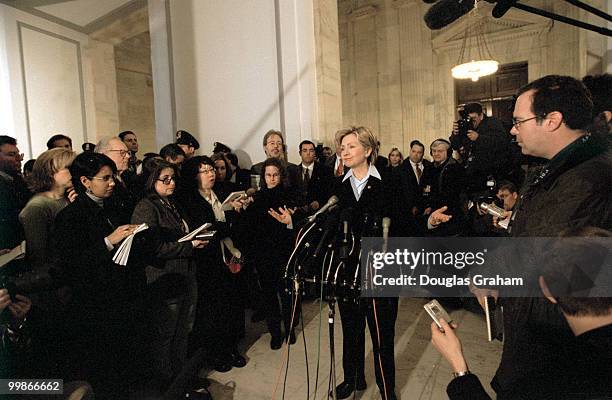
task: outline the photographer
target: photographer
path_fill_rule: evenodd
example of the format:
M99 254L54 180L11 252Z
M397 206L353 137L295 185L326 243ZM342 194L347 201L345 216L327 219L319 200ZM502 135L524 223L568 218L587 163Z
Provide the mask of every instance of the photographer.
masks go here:
M13 299L7 289L0 289L0 361L0 377L5 378L12 377L22 367L18 364L21 357L16 356L19 352L26 348L30 339L26 332L25 324L27 315L31 308L31 301L27 297L17 294Z
M510 215L518 199L519 194L516 185L509 181L503 181L498 184L497 192L494 198L482 198L477 200L472 210L471 218L472 232L473 236L508 236L507 230L502 227L498 224L499 218L489 213L480 206L484 203L489 204L493 204L507 212L506 215ZM508 218L505 216L500 219Z
M482 104L476 103L468 103L460 113L462 118L453 124L453 130L450 140L452 149L457 151L462 155L463 163L466 173L466 192L469 197L486 189L486 183L489 176L499 177L508 166L509 138L501 122L495 118L486 116L483 112Z

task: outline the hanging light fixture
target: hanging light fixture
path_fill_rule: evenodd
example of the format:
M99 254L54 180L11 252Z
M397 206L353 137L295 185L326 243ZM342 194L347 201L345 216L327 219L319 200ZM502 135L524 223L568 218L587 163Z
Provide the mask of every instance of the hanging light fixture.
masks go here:
M475 7L470 13L466 26L463 40L457 64L450 70L454 79L470 79L475 82L482 77L493 74L499 69L499 63L494 60L488 47L484 35L485 32L486 18L477 13L478 2L476 2Z

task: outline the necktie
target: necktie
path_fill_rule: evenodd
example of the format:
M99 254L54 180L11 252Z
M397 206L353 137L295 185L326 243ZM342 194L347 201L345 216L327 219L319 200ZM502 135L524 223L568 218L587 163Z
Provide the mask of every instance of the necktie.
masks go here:
M304 168L304 177L303 175L304 184L307 186L309 182L310 178L309 169L305 167Z
M342 176L344 171L343 164L341 159L339 159L338 162L338 166L335 173L337 177L338 176Z
M416 170L417 182L419 183L422 175L422 171L420 167L420 164L416 164Z

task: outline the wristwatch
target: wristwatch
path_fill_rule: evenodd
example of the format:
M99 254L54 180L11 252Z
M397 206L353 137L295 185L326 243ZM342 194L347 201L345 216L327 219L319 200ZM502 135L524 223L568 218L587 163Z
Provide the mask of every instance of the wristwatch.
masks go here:
M463 376L471 374L472 373L468 370L464 370L466 371L454 372L452 374L453 378L457 378Z

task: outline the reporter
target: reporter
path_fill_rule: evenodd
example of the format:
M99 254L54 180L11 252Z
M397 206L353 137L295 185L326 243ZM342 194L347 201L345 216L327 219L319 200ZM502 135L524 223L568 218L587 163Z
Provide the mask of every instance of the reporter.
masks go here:
M115 163L105 155L96 153L84 153L77 156L70 167L73 185L78 195L75 201L62 210L57 216L54 241L55 256L68 284L72 290L72 298L66 310L67 326L65 330L65 378L85 380L91 382L99 398L116 398L117 393L124 393L143 371L135 366L136 362L142 361L144 357L140 352L144 342L143 334L136 326L137 316L142 316L142 311L135 307L136 300L142 298L146 283L143 266L138 263L138 256L132 253L127 266L119 266L112 261L113 251L122 240L134 232L135 225L116 226L111 222L116 212L106 204L113 195L116 170Z
M153 298L166 299L186 296L186 303L178 305L179 310L174 324L162 320L158 321L163 338L160 340L164 343L172 342L170 346L159 345L164 348L159 361L160 367L168 380L178 373L187 356L189 332L192 330L195 318L198 290L196 276L196 265L193 258L196 248L204 247L208 242L197 240L182 242L177 241L196 226L188 226L185 215L173 198L178 177L176 165L160 160L149 176L145 185L145 196L136 206L131 219L133 225L145 223L149 226L153 247L146 271L147 281L151 290L159 294ZM154 308L164 309L163 305L150 305Z
M291 316L292 310L291 295L284 290L282 275L292 250L294 234L287 226L290 222L288 209L292 209L295 205L295 201L286 185L286 170L283 163L278 158L269 158L261 164L261 189L253 196L254 201L247 209L240 223L242 235L251 239L243 241L248 245L246 252L252 262L256 267L260 280L266 319L271 335L270 347L275 350L282 346L282 338L280 322L284 321L285 337L291 344L295 343L295 335L290 325L296 326L298 320L297 311L292 324ZM282 207L286 220L282 222L275 215ZM282 302L279 306L279 295Z
M216 162L205 156L196 156L187 161L183 166L185 192L181 198L189 223L196 227L211 222L210 231L216 231L215 236L206 248L196 252L198 288L198 303L196 320L191 338L191 344L193 348L203 347L210 358L210 363L217 371L225 372L234 367L240 368L246 366L246 359L238 352L238 344L244 332L244 310L240 290L240 285L243 272L232 273L226 263L234 257L239 260L243 254L233 244L233 232L231 223L238 217L234 210L224 210L221 202L230 194L228 185L217 185ZM242 201L235 201L232 205L237 208L242 207Z
M32 271L32 281L45 281L50 287L51 283L49 273L53 267L52 252L52 239L54 232L54 221L58 213L72 201L76 198L76 194L72 189L70 199L67 198L68 190L72 188L71 175L68 169L76 155L73 151L61 147L46 151L40 155L34 165L32 173L28 179L28 183L31 190L35 194L20 213L19 218L24 230L26 241L26 258ZM41 307L41 301L45 303L47 311L53 306L53 299L46 296L33 299Z

